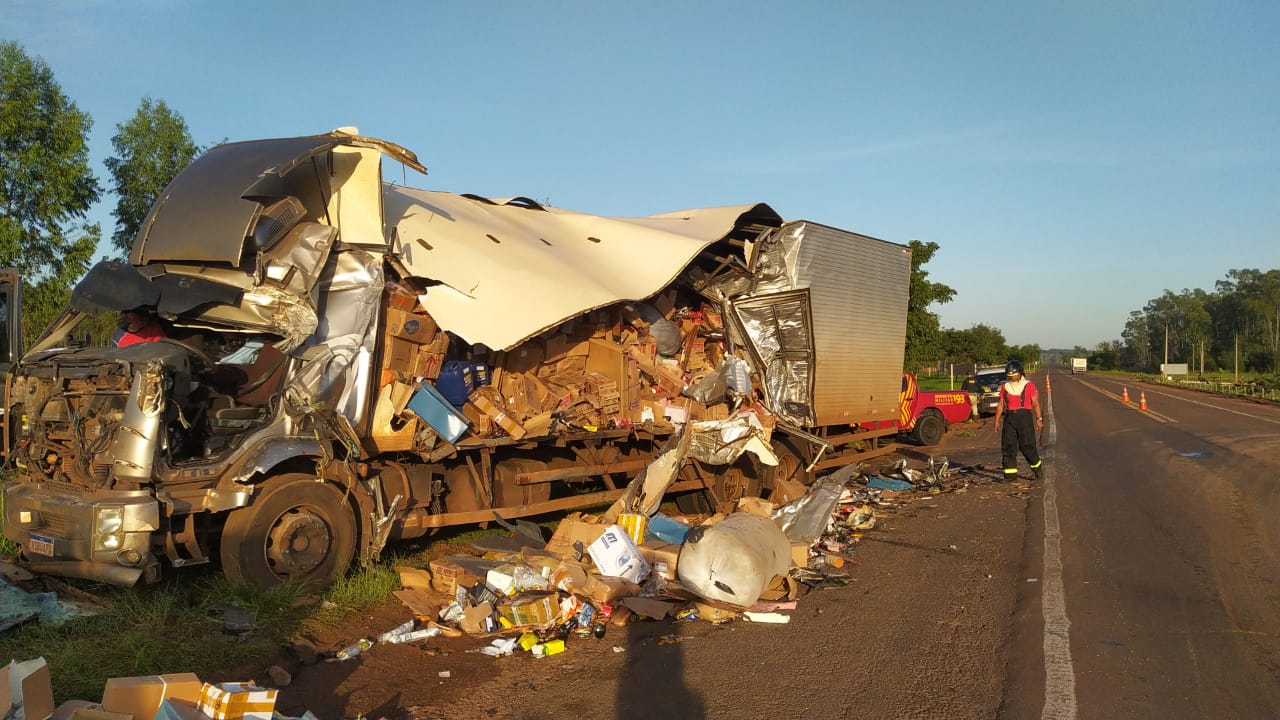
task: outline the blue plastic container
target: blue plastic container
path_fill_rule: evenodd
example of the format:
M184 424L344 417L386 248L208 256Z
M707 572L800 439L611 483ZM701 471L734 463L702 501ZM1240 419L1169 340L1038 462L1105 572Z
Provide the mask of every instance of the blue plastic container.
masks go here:
M490 385L490 370L487 363L479 361L472 361L471 366L472 375L474 387L481 387Z
M438 391L451 404L455 407L463 407L475 387L472 369L472 363L461 361L446 361L442 366L435 384Z

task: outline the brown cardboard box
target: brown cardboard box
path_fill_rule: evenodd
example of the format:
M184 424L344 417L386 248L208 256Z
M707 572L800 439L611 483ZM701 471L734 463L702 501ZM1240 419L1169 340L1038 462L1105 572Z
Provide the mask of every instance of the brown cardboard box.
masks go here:
M608 577L593 574L589 576L586 583L581 592L585 596L596 602L613 602L625 597L632 597L639 596L641 591L640 586L619 577Z
M471 396L471 403L487 415L511 437L518 440L524 437L526 433L522 425L511 415L483 395L476 393Z
M574 513L567 516L560 522L547 545L546 550L551 553L564 558L573 559L575 554L574 542L581 542L583 555L586 558L586 549L601 536L609 526L608 524L592 522L580 513Z
M384 336L383 357L383 368L408 377L414 373L416 356L420 345L396 337Z
M524 593L499 606L499 612L516 627L546 627L558 617L557 594L553 592Z
M131 715L135 718L153 718L162 702L170 699L188 702L194 704L199 702L202 682L198 676L192 673L112 678L106 681L101 704L103 710Z
M433 351L431 345L421 345L415 355L412 373L413 376L434 380L438 378L441 367L446 357L446 353Z
M493 419L485 413L473 403L469 402L463 406L462 411L464 415L470 423L473 433L477 436L482 437L486 437L492 434L494 423Z
M90 710L98 710L102 708L99 704L81 700L67 700L57 707L57 708L50 717L50 720L69 720L77 711Z
M460 620L460 626L463 631L469 634L482 634L493 631L486 624L486 620L494 615L493 605L489 602L485 602L465 610Z
M772 502L756 497L743 497L738 500L737 511L758 515L765 517L771 517L775 507Z
M561 333L553 333L545 339L545 357L544 362L555 362L567 357L586 356L590 353L589 340L575 338L567 336Z
M372 444L374 450L383 452L392 451L400 451L412 449L417 426L417 417L405 419L400 415L413 391L413 386L396 381L382 387L379 391L370 425L368 444Z
M588 584L589 569L587 565L573 561L567 560L559 563L553 570L550 577L552 587L567 592L577 592Z
M535 338L527 341L506 352L502 364L505 371L515 373L528 373L535 372L537 368L544 360L546 356L546 344L543 340Z
M116 713L103 710L97 707L89 708L78 708L72 711L68 720L134 720L134 716L126 713Z
M386 313L386 331L388 335L409 341L418 344L426 344L433 341L438 330L436 323L430 315L424 312L419 313L408 311L394 307L389 307Z
M431 575L431 587L452 597L458 586L469 587L478 582L479 577L465 569L455 561L447 557L428 562Z
M18 696L12 695L12 690L16 687L23 702L24 717L33 720L42 720L52 714L55 709L51 685L50 670L42 657L27 661L0 665L0 711L7 713L17 702Z
M770 497L774 498L779 506L784 505L805 495L808 489L805 485L797 480L776 480L774 490Z
M650 540L643 542L638 546L642 556L650 565L653 573L658 575L665 580L677 580L677 563L681 545Z
M791 557L792 565L798 567L807 567L809 556L810 543L803 541L793 541L791 544Z
M695 601L695 605L697 609L699 618L705 621L716 623L722 623L737 618L738 612L733 610L713 605L700 601Z

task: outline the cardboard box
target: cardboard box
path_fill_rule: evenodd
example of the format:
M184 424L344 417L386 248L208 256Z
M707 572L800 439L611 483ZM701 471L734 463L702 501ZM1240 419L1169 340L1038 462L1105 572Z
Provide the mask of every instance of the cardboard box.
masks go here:
M203 683L198 676L192 673L113 678L106 681L101 704L103 710L131 715L135 718L154 718L162 702L168 699L182 700L196 705L200 701Z
M639 585L618 577L606 577L598 575L590 575L580 593L598 603L615 602L623 598L639 596L641 589Z
M526 433L522 425L512 416L496 405L485 396L477 393L472 395L469 401L488 416L511 437L515 439L522 439Z
M25 720L46 720L55 710L49 669L43 656L35 659L21 662L12 661L7 665L0 667L0 712L7 713L12 709L19 708L23 709Z
M509 620L514 627L545 627L551 624L558 616L557 594L553 592L536 592L523 594L500 606L499 610L505 618Z
M587 586L589 575L587 566L573 561L562 561L553 570L549 579L552 587L570 593L580 591Z
M424 344L431 343L435 338L438 328L432 317L424 312L414 312L394 307L389 307L386 313L386 331L389 336L399 338L417 344Z
M469 587L473 585L479 580L478 576L470 572L454 561L447 557L440 559L429 561L429 568L431 572L431 587L452 597L458 586Z
M546 356L546 349L545 342L539 339L531 339L506 352L503 358L502 366L505 371L515 373L530 373L535 372L537 368L544 360Z
M770 518L776 507L772 502L756 497L741 497L737 504L737 511L744 512Z
M246 682L240 683L203 684L198 705L200 711L213 720L272 720L277 693L276 689L265 689Z
M791 560L793 567L808 567L809 553L811 543L803 541L793 541L791 544Z
M652 572L665 580L677 580L676 570L681 545L650 540L643 543L639 547L642 556L652 566Z
M418 351L420 346L399 338L387 336L384 338L383 353L383 368L405 377L413 375Z
M712 605L701 601L695 601L695 605L700 619L706 621L713 623L722 623L732 620L737 617L738 613L737 611Z
M440 370L446 358L445 353L432 350L430 345L420 346L414 358L412 374L416 377L420 377L433 380L439 377Z
M651 569L640 553L635 543L625 530L616 525L610 525L599 538L588 547L588 551L596 565L601 575L621 578L637 584L643 581Z
M82 700L67 700L57 707L50 717L50 720L70 720L76 712L87 710L98 710L102 707L98 704Z
M413 386L396 380L380 389L371 420L368 437L373 449L380 452L409 450L413 448L414 438L417 428L417 418L412 416L407 420L401 416L413 391Z
M581 543L584 554L587 548L599 538L607 528L606 524L591 522L579 513L574 513L564 518L558 525L546 547L547 551L562 558L575 559L574 543Z
M70 714L67 720L135 720L134 716L126 713L117 713L103 710L98 706L76 708Z
M492 603L484 602L465 610L459 621L461 629L468 634L478 635L494 631L497 623L493 621L494 611Z

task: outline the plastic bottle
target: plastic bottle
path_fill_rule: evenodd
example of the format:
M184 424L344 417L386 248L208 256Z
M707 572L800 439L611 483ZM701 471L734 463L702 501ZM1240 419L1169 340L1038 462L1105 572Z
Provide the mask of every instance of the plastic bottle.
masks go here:
M340 661L344 661L359 655L365 650L373 646L374 641L367 638L362 638L356 643L336 652L333 657Z
M433 627L423 629L391 634L381 642L396 644L411 642L437 636L441 634L441 629Z
M414 630L415 624L415 620L410 620L389 631L380 634L376 637L378 642L388 642L392 637L405 634Z

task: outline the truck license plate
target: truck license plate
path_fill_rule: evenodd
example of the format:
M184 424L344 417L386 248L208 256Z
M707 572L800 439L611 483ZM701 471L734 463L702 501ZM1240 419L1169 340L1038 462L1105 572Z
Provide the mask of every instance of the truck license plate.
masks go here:
M50 557L54 556L54 543L52 538L45 537L37 535L31 535L28 541L28 551L34 554L42 555Z

